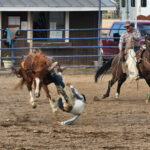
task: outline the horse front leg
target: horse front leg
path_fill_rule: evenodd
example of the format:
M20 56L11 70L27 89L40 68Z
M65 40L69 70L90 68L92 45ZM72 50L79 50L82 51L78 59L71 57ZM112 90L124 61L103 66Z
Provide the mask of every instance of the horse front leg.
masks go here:
M126 81L127 77L126 73L125 75L124 73L118 81L117 90L117 92L115 94L115 98L118 99L119 99L120 91L122 84Z
M48 89L47 85L43 84L42 87L44 90L46 94L46 96L48 99L50 103L51 109L52 107L52 111L53 113L57 112L57 105L54 99L51 99L51 97L49 93L49 89Z
M32 108L36 108L37 106L35 102L35 101L32 91L32 82L28 82L30 83L27 83L27 87L29 92L30 98L29 102L32 106Z
M32 106L32 108L36 108L37 106L35 102L35 101L32 91L33 90L29 91L30 97L30 101L29 102Z
M107 92L103 95L102 99L103 97L103 99L109 97L110 91L111 88L114 83L113 79L112 81L111 79L108 83L108 87Z
M119 78L119 73L118 76L112 75L112 79L108 82L108 87L107 92L103 95L102 99L103 97L103 99L109 97L110 92L111 88L114 84Z

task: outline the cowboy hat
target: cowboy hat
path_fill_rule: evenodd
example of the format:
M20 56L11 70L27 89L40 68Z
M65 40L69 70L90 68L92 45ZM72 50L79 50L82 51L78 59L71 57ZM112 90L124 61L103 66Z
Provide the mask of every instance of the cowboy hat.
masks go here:
M124 27L127 27L132 25L133 24L129 21L126 21L124 25Z

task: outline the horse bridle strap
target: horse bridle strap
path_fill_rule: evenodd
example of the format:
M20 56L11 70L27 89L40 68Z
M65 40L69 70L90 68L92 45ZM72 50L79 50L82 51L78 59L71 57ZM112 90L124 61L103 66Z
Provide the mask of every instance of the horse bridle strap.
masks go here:
M150 61L149 63L146 59L143 58L143 54L145 51L145 49L141 49L137 51L136 54L137 59L139 62L140 64L140 61L143 61L149 65L150 65Z
M138 58L141 60L145 62L149 65L150 65L150 62L149 62L146 60L142 58Z

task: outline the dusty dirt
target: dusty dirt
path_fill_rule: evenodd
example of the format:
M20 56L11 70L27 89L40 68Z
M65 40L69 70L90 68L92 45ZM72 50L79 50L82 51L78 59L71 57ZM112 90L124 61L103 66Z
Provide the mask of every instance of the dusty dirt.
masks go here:
M12 91L14 84L16 84L18 80L15 76L0 76L0 150L69 150L76 149L80 150L84 149L93 150L146 150L150 149L150 104L145 103L146 96L149 89L144 80L140 80L138 84L139 88L137 90L137 83L127 81L123 86L121 92L120 100L115 100L114 95L115 95L116 85L112 88L110 97L104 100L101 99L102 96L107 88L107 82L110 78L110 75L106 75L95 84L93 75L65 75L64 78L65 82L69 82L79 89L80 92L85 94L87 98L87 102L83 113L79 119L73 125L67 126L58 126L54 123L57 121L62 121L68 119L71 115L59 110L56 116L52 113L47 99L46 99L42 90L41 96L37 101L38 107L34 110L29 104L29 95L25 87L21 90ZM53 97L56 97L56 92L53 85L49 86ZM94 101L93 97L97 95L100 99L99 101Z

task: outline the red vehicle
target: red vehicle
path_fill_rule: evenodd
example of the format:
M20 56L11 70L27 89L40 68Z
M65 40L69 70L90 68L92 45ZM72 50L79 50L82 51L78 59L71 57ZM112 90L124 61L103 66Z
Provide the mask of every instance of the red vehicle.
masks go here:
M116 46L118 46L119 42L119 38L124 31L125 33L125 30L124 25L126 21L117 21L113 23L111 28L108 33L106 38L109 38L107 39L102 39L102 46L110 46L109 48L105 47L102 48L102 54L105 55L114 55L118 54L119 50ZM137 20L137 28L141 33L142 38L141 43L142 44L144 44L144 40L145 40L144 36L147 34L150 34L150 21L144 20L145 21L141 20ZM111 58L113 56L103 56L104 60L107 60ZM117 48L111 48L111 46L115 46ZM118 37L118 39L113 39L114 37ZM133 22L133 26L135 21L130 21Z

